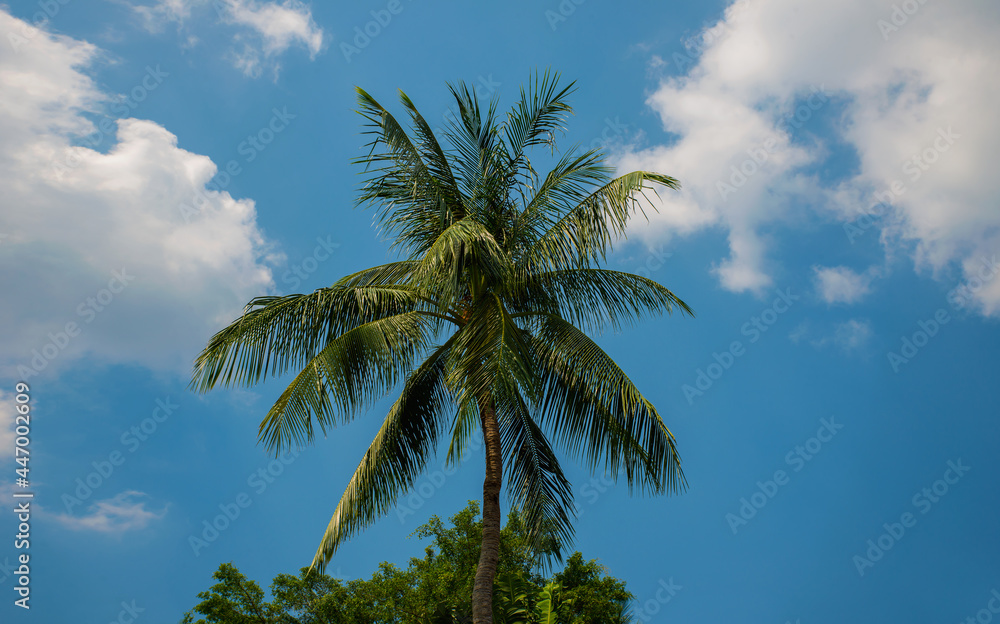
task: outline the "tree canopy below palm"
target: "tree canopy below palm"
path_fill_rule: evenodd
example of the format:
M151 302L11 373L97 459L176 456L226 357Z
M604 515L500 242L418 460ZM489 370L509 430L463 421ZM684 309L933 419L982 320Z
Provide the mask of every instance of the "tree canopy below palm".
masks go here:
M197 596L202 600L184 618L181 624L460 624L471 620L471 592L481 540L482 522L477 519L480 504L471 500L467 506L447 520L434 515L412 535L428 542L418 557L410 557L406 567L383 561L368 579L336 579L302 567L300 574L278 574L271 585L271 601L259 584L245 577L233 563L222 563L212 577L219 582ZM512 511L502 531L503 546L500 557L494 603L494 624L546 624L554 619L561 624L639 624L639 618L629 618L633 597L623 581L612 576L596 559L586 560L580 552L572 553L562 570L545 577L537 573L535 553L517 514Z
M633 216L641 213L653 184L676 189L678 181L660 173L637 171L616 177L599 150L568 151L543 178L528 159L533 148L550 147L572 111L567 101L573 85L561 89L557 75L546 73L531 80L514 107L501 119L494 100L484 106L466 84L448 85L459 112L440 142L408 96L399 94L409 120L409 132L369 94L358 88L358 103L370 141L359 205L371 206L400 260L354 273L312 293L255 298L241 316L213 337L196 361L192 385L203 393L217 386L250 386L269 376L296 375L260 423L259 438L273 452L311 442L318 433L348 422L396 387L399 394L336 507L312 564L322 569L343 542L393 508L439 449L453 465L462 459L475 432L483 436L486 459L483 504L483 540L473 597L474 622L488 622L500 537L499 495L504 474L510 501L537 540L553 533L563 543L573 538L573 493L555 452L557 448L610 478L624 477L630 489L656 494L676 491L685 485L673 437L655 408L588 334L627 326L648 315L691 310L668 289L645 277L599 268Z

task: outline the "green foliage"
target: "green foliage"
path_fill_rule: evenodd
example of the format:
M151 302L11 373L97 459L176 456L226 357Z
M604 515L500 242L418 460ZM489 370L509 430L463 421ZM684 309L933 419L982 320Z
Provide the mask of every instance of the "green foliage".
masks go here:
M568 559L563 570L554 575L554 580L562 589L563 600L558 609L560 624L608 624L629 620L623 618L632 596L626 589L624 582L607 575L607 570L595 560L585 561L578 551Z
M482 528L477 501L470 501L467 507L450 518L447 524L435 515L413 534L429 542L422 557L412 557L405 569L384 561L369 580L342 581L304 567L298 575L278 574L270 586L270 601L257 583L246 578L232 563L223 563L212 577L218 582L197 596L202 601L184 616L184 624L457 624L471 621L471 590L479 555ZM495 624L582 624L632 621L614 618L632 598L623 582L607 575L607 571L594 560L586 562L579 552L570 556L563 570L546 579L537 572L539 559L527 527L513 511L502 531L502 546L493 603Z

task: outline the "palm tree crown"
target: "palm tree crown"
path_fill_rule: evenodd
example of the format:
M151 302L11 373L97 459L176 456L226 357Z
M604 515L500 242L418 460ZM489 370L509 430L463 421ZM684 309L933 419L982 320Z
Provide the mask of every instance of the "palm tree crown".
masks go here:
M563 542L572 538L573 494L555 453L554 446L613 479L623 475L630 489L654 493L675 492L685 484L674 439L658 413L611 358L587 334L624 327L649 313L692 312L670 290L645 277L598 268L633 216L643 213L644 192L656 184L676 190L676 179L643 170L615 177L598 150L562 154L543 179L527 157L533 147L550 146L572 110L566 100L573 87L559 88L557 75L546 73L531 80L514 108L501 120L494 100L484 107L466 85L449 86L459 113L440 142L406 94L399 96L410 121L409 132L369 94L358 88L359 111L371 138L359 203L373 207L400 260L355 273L312 293L254 298L241 316L214 336L196 361L192 386L203 393L219 385L253 385L266 376L297 372L260 424L259 439L273 452L312 441L317 433L346 422L398 386L401 391L336 507L312 564L322 568L343 542L387 512L411 486L437 450L447 442L447 462L460 462L476 430L483 436L486 450L483 545L473 604L476 622L487 622L499 534L499 491L505 474L509 499L536 536L553 533Z

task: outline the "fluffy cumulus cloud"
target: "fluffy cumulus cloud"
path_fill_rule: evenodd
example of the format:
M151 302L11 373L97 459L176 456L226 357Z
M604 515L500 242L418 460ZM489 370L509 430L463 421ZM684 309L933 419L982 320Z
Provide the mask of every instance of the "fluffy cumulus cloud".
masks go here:
M165 23L176 23L183 29L194 11L206 16L213 15L220 21L234 27L233 46L227 53L235 66L249 76L258 77L267 69L277 74L280 68L276 58L294 46L305 48L311 60L322 50L324 43L324 31L314 22L310 7L299 0L285 0L281 2L260 2L253 0L158 0L152 4L132 6L149 32L161 32Z
M901 250L911 256L916 270L941 278L956 268L967 276L1000 248L1000 193L992 180L993 153L1000 140L1000 119L995 112L1000 82L988 79L1000 62L1000 5L993 3L951 3L938 0L908 0L894 4L853 0L814 4L804 11L795 0L740 0L727 9L722 20L702 34L697 59L682 52L655 60L682 72L660 83L647 100L672 138L666 144L634 149L619 155L619 167L652 169L676 175L685 185L683 193L663 196L661 211L642 234L652 241L718 226L728 230L730 252L713 269L724 286L735 291L760 291L771 283L774 268L767 235L775 225L798 222L805 211L846 224L874 221L888 256ZM1000 279L977 292L979 306L986 314L1000 312ZM828 175L836 146L845 146L856 155L856 163L838 165L843 175ZM810 118L827 119L833 129L814 134L807 131Z
M871 272L860 274L845 266L831 267L818 267L813 267L817 292L821 299L827 303L856 303L871 291L871 283L873 276Z
M300 44L308 50L312 59L321 50L323 42L323 33L313 20L308 6L295 0L287 0L281 4L273 3L258 3L251 0L228 0L225 4L227 11L227 17L231 22L248 28L256 32L262 38L264 53L275 54L283 52L295 44Z
M120 493L112 498L98 501L89 506L86 513L76 516L63 513L51 516L53 519L66 528L78 531L91 531L118 534L131 530L140 530L148 526L150 522L164 517L167 511L166 507L156 512L147 508L147 495L141 492L131 490Z
M6 293L0 316L3 326L20 328L0 337L0 376L29 379L42 370L44 375L87 353L98 361L134 363L160 369L189 370L191 358L220 324L231 319L251 296L267 291L274 284L265 256L268 246L257 226L254 202L205 188L218 169L208 157L179 148L176 136L154 122L137 119L112 121L101 115L111 99L84 71L100 51L88 43L38 31L16 48L0 44L0 186L4 191L0 204L0 263L0 288ZM31 34L24 23L0 9L0 36ZM167 78L152 67L144 88Z

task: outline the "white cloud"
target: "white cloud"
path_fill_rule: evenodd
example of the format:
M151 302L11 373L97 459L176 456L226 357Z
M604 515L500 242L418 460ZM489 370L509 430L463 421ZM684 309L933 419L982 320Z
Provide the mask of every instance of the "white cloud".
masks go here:
M729 239L731 256L713 268L713 272L718 276L723 286L730 290L739 292L746 291L760 292L773 283L769 275L761 270L764 253L764 244L751 228L739 228L731 231Z
M246 26L260 35L263 40L263 50L266 55L280 54L295 44L300 44L307 48L312 59L321 50L323 43L323 32L313 21L310 8L303 3L296 0L286 0L280 5L273 2L256 2L252 0L226 0L229 21L236 24Z
M235 66L248 76L259 77L266 68L277 74L280 68L275 58L296 45L308 50L311 60L323 49L324 33L312 18L311 7L298 0L285 0L281 2L259 2L255 0L216 0L210 3L205 0L157 0L153 5L137 5L132 7L149 32L161 32L164 23L175 22L183 26L195 9L204 9L204 14L214 13L219 20L235 27L234 46L227 54Z
M796 326L789 334L789 338L792 342L797 344L805 338L806 338L809 333L809 324L807 321L803 321Z
M268 246L256 224L255 202L205 188L218 168L209 158L180 148L174 135L151 120L120 119L103 134L90 119L105 109L113 98L82 72L100 51L86 42L40 32L16 52L9 45L0 46L0 182L0 230L8 235L0 245L0 290L7 294L0 315L2 325L19 329L0 336L0 375L24 378L17 366L44 365L47 373L87 353L99 361L136 363L154 368L189 371L194 356L220 324L232 319L250 297L268 291L274 283L264 257ZM0 9L0 39L25 24ZM186 220L179 207L200 194L203 210ZM99 140L105 153L80 144ZM76 323L78 335L65 335L67 323Z
M142 492L130 490L120 493L112 498L98 501L89 506L86 515L76 516L63 513L50 516L65 527L72 530L83 530L117 534L131 530L140 530L146 527L150 522L164 517L167 511L166 507L158 512L147 509L145 499L149 496Z
M190 17L192 6L200 3L196 0L158 0L154 5L131 5L132 10L139 16L145 29L152 33L162 32L165 23L175 22L182 23Z
M846 322L837 324L832 337L832 342L845 351L852 351L857 350L866 345L873 334L870 322L852 319Z
M15 435L14 435L16 411L14 405L14 395L0 390L0 460L6 460L14 456L14 446Z
M799 343L808 340L808 344L816 348L822 348L830 345L834 345L846 353L860 350L867 345L873 334L872 326L868 320L852 319L845 322L835 324L832 328L822 331L817 331L807 322L800 323L789 335L792 342Z
M863 274L857 273L845 266L831 267L824 267L814 266L814 279L819 296L828 304L841 303L855 303L859 301L870 292L873 275L870 271Z
M728 7L722 23L704 36L702 55L685 75L664 79L647 101L672 137L670 143L621 153L618 164L623 169L646 168L674 175L685 185L681 194L663 194L661 212L642 235L651 240L721 226L729 231L730 257L721 261L715 272L724 286L735 291L760 291L772 281L767 249L759 234L771 225L790 221L806 209L847 222L869 210L879 195L893 204L895 217L881 224L887 256L902 250L911 255L916 268L942 278L948 268L962 267L967 276L972 259L993 254L1000 246L1000 191L993 182L993 155L1000 140L1000 120L994 110L1000 95L1000 81L989 78L1000 61L1000 4L909 0L914 14L893 13L893 7L861 0L814 4L805 9L795 0L755 0ZM781 118L791 112L806 118L823 114L833 125L832 141L845 143L856 151L859 167L846 179L830 184L809 173L828 158L827 146ZM1000 311L1000 287L978 294L984 313ZM894 19L901 25L896 31L883 27ZM895 182L898 193L885 195Z

